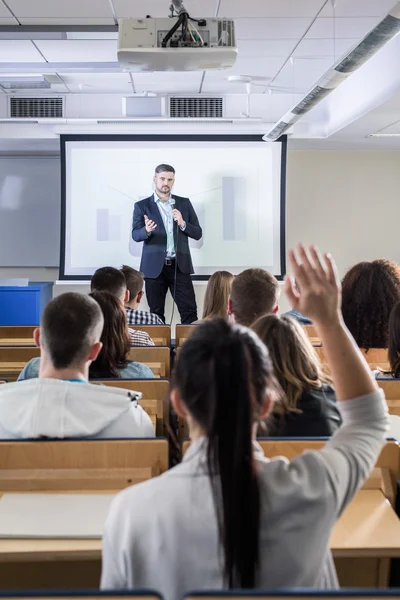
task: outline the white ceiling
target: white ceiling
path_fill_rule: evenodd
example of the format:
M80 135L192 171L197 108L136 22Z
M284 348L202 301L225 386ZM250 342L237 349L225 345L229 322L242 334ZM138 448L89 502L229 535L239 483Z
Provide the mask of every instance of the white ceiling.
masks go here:
M19 63L14 72L23 71L25 63L51 63L45 69L50 70L52 63L59 63L52 79L59 83L51 90L56 93L121 93L150 91L154 92L199 93L244 93L244 86L227 82L227 78L231 73L265 78L253 92L265 92L269 81L277 93L289 94L306 92L344 52L363 37L392 7L393 0L337 0L335 10L329 0L187 0L185 4L190 14L198 17L223 16L236 18L239 55L237 62L232 69L207 73L202 78L202 73L168 74L133 74L133 79L119 72L106 73L100 69L93 74L84 74L77 68L75 73L63 71L61 63L101 62L116 64L117 34L91 34L89 39L43 40L0 40L0 74L11 63ZM78 25L115 25L119 17L167 16L170 0L0 0L0 25Z

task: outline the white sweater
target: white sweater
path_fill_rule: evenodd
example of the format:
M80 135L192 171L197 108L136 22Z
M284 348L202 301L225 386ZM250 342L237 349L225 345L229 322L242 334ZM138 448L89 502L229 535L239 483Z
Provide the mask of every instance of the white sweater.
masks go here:
M256 450L261 499L260 548L261 565L257 584L259 588L306 587L328 588L337 587L337 578L329 547L331 531L338 517L368 476L375 463L384 443L388 420L386 403L380 392L340 403L343 424L321 451L309 451L290 461L282 457L269 460L264 457L260 448ZM102 589L121 588L151 588L164 595L166 600L176 600L183 597L189 590L222 589L223 583L215 513L210 486L205 465L205 437L191 445L181 464L160 476L122 491L114 500L105 526L103 549Z
M133 438L154 437L154 429L150 418L141 406L136 405L135 392L122 389L84 383L42 378L0 385L0 439L20 439L45 437L54 438Z

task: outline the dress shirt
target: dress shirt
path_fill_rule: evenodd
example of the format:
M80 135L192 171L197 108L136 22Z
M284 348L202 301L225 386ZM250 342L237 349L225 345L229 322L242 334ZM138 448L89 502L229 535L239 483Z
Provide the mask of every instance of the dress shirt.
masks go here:
M157 205L161 216L163 220L164 225L167 235L167 239L166 258L175 258L176 255L175 244L173 229L174 224L173 213L173 206L175 206L171 204L171 197L166 201L161 200L155 192L154 195L154 201ZM183 231L186 229L186 223L184 226L179 228Z

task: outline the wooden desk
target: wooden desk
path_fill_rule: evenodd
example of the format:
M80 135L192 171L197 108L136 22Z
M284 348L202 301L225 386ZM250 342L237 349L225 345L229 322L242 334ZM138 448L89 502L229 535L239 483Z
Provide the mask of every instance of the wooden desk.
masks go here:
M400 523L389 502L379 490L363 489L358 493L335 526L330 544L342 586L379 587L387 587L390 562L391 557L400 557ZM25 587L65 588L69 589L79 587L85 588L97 586L101 568L101 540L73 540L48 539L38 540L16 539L0 539L0 589L20 589Z

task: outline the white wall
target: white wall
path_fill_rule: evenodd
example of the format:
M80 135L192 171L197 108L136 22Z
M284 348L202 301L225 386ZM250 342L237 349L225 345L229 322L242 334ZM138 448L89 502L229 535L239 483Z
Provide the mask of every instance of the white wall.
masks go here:
M289 150L287 180L287 248L292 247L299 242L315 243L324 251L330 251L336 259L341 277L348 267L361 260L370 260L380 257L386 257L400 262L400 152L366 152L326 151L318 152ZM59 277L56 269L0 269L0 277L28 277L32 280L55 280ZM195 284L198 307L201 315L205 284ZM54 293L58 294L72 287L58 286ZM167 302L166 317L171 316L171 303ZM282 297L281 309L286 310L288 306ZM87 287L80 285L78 289L86 291Z

